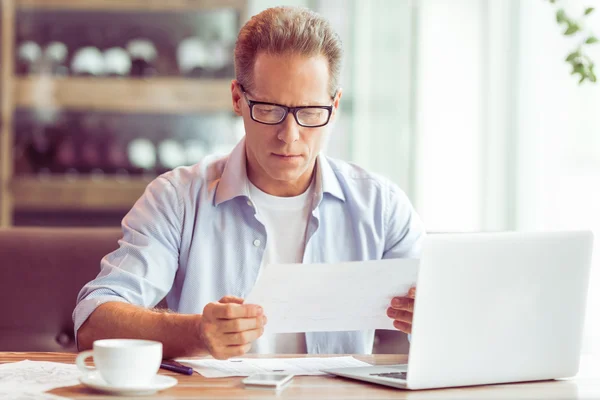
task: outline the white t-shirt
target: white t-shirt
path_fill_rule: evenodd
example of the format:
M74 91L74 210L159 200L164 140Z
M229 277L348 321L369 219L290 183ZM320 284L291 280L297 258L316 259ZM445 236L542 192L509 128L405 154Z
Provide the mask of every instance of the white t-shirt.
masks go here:
M303 259L308 219L311 212L313 185L301 195L294 197L279 197L270 195L262 191L249 182L249 189L250 197L257 211L257 217L266 227L267 241L264 255L261 265L261 270L271 264L294 263L301 263ZM250 353L267 354L303 354L307 353L305 333L286 333L282 334L264 335L254 343Z

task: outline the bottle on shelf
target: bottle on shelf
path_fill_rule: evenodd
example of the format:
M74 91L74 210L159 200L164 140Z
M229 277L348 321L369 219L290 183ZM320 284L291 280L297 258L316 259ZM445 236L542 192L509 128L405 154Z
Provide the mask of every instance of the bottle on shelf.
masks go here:
M81 76L90 76L95 77L104 75L104 61L102 53L96 48L92 46L86 46L86 47L79 49L74 55L71 67L74 75Z
M208 62L208 67L213 78L234 78L234 72L233 54L239 28L239 19L238 15L234 10L228 9L222 9L205 14L210 17L205 21L203 37L207 40Z
M50 136L51 132L42 124L36 121L32 122L32 130L30 136L30 141L25 150L26 156L34 172L39 176L46 176L51 174L51 171L57 152L56 142Z
M82 129L78 137L78 148L79 152L78 165L78 170L83 173L90 174L95 178L100 178L104 176L104 172L101 168L101 145L103 133L101 122L101 116L97 114L84 114L81 119L81 125Z
M81 76L86 76L97 77L105 75L105 66L104 57L102 51L100 50L102 37L100 30L93 30L86 33L84 43L74 52L71 64L71 68L74 75Z
M105 47L102 49L106 75L112 77L128 77L131 71L132 63L130 54L124 48L120 46L122 38L122 31L114 26L108 28L105 33L105 39L104 43Z
M63 136L62 136L58 145L55 163L54 172L61 174L70 173L71 175L79 173L76 168L78 151L75 136L69 132L65 132Z
M132 63L131 58L129 54L125 49L118 47L111 47L113 48L106 49L103 54L105 67L105 72L107 76L116 77L124 77L129 76L132 68Z
M78 156L79 152L77 148L77 142L76 138L80 135L80 127L78 119L73 118L69 119L65 118L60 121L54 129L56 136L57 149L53 165L52 172L59 174L68 174L71 176L76 176L80 172L77 170Z
M63 27L59 24L54 24L49 27L42 29L43 35L45 40L42 45L43 51L41 66L41 73L56 76L65 76L69 74L69 69L67 65L67 60L69 53L69 49L64 40L67 36L64 31Z
M212 114L206 115L203 122L204 129L201 131L213 133L218 132L218 135L211 135L211 155L220 156L230 153L237 142L237 135L235 121L231 117L230 113L226 112L220 112Z
M34 172L32 163L28 156L28 147L31 140L31 128L28 123L15 118L15 133L13 150L14 170L15 175L24 175L31 174Z
M184 142L185 156L185 165L193 165L199 162L208 155L206 144L203 140L193 138L187 140Z
M186 158L185 149L180 142L172 138L168 138L163 140L158 144L157 149L159 164L157 173L160 174L171 170L175 168L186 164Z
M128 158L129 162L132 166L132 172L138 174L150 175L155 173L157 161L156 148L153 142L146 138L135 138L128 143L127 148Z
M67 76L69 73L69 69L66 63L68 55L68 48L64 42L54 41L49 43L44 50L44 62L45 70L48 70L49 73L54 76Z
M225 37L220 30L214 30L209 36L206 42L207 62L206 68L207 68L211 77L216 78L233 78L234 74L232 69L233 63L233 43L227 41Z
M126 145L119 134L120 129L119 125L119 121L117 117L108 116L103 119L102 124L103 139L101 145L101 154L102 168L105 173L119 177L125 177L129 176L131 168L128 158Z
M203 135L202 125L197 122L203 119L203 116L194 115L177 118L177 125L174 129L178 132L177 137L179 141L183 144L184 152L184 161L183 165L193 165L204 159L204 157L208 155L208 147Z
M189 36L181 41L177 48L177 61L180 74L185 77L192 78L201 78L209 76L209 56L206 42L201 38L197 36Z
M31 40L27 40L19 44L17 48L17 61L16 70L19 75L32 75L37 73L42 59L42 50L38 43Z
M127 45L127 50L131 58L131 67L130 76L138 78L146 78L158 75L158 71L156 65L158 54L157 48L151 40L144 38L137 38L129 41Z
M31 16L27 15L22 18L20 18L17 24L15 58L15 70L18 75L31 75L37 73L42 59L43 51L36 34L36 26Z

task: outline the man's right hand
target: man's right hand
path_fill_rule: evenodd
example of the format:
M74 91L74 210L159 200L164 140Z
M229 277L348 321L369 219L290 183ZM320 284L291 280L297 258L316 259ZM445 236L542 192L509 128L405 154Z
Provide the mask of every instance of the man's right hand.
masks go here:
M243 299L232 296L226 296L217 302L209 303L204 307L201 328L201 334L207 349L215 359L226 359L243 355L251 349L252 343L263 334L266 319L260 306L256 305L243 304Z

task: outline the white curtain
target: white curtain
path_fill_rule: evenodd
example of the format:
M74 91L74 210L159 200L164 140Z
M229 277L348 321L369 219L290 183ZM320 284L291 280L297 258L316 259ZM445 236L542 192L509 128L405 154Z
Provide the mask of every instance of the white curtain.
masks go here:
M567 40L556 25L553 8L543 1L522 1L521 12L518 93L518 121L519 135L518 162L520 174L516 183L518 228L542 230L551 229L592 229L595 233L595 246L588 305L584 347L584 353L600 353L600 83L578 86L576 76L570 76L570 68L562 59L577 46L576 40ZM600 5L594 0L570 0L564 4L572 15L583 15L584 5ZM591 17L590 25L600 36L600 8ZM600 66L600 46L590 48L592 56Z
M555 9L545 0L454 0L421 0L419 4L419 39L416 140L417 144L416 205L430 230L447 231L534 230L592 229L597 237L592 270L583 353L600 353L600 200L600 83L579 86L563 59L574 47L574 42L563 37L555 19ZM566 5L574 15L582 15L585 0L569 0ZM600 28L600 9L593 26ZM600 50L592 55L600 65Z

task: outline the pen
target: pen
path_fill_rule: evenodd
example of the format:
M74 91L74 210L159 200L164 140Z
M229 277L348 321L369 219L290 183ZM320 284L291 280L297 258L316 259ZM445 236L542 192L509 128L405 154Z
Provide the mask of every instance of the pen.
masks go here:
M179 373L187 375L192 375L193 373L193 368L185 366L173 360L163 360L161 363L160 368L162 368L170 371Z

